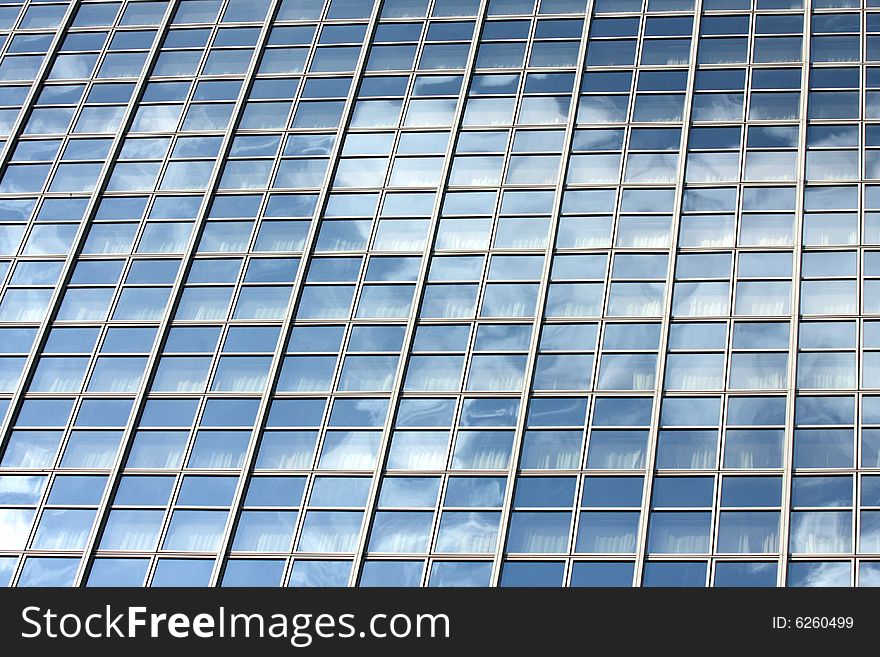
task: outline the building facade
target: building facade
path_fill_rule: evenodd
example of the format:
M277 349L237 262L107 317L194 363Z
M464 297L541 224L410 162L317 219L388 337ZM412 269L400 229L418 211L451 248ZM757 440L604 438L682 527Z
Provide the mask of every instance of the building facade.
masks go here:
M880 0L376 0L1 0L0 5L0 353L0 586L870 586L880 584Z

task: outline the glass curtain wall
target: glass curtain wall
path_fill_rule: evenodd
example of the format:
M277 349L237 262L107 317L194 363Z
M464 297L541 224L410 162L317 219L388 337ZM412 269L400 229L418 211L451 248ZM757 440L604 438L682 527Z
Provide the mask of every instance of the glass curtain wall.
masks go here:
M0 586L880 586L880 0L25 0L0 4L0 413Z

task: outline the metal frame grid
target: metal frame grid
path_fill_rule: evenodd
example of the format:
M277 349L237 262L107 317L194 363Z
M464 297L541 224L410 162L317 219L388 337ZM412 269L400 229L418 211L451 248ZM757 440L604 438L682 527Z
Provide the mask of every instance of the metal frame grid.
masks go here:
M108 583L234 585L724 585L751 581L769 585L875 584L880 570L874 449L871 318L871 125L874 3L662 1L513 2L377 1L368 12L357 2L269 0L249 14L234 0L188 0L107 2L80 0L65 7L0 156L0 221L15 235L0 301L0 328L30 348L10 346L1 364L9 405L0 442L0 513L11 540L0 546L0 577L16 585ZM749 438L778 448L780 460L757 465L730 456ZM576 441L554 464L529 460L540 441ZM0 55L8 59L16 36L47 32L24 19L34 2L23 6ZM265 468L265 451L312 440L309 452ZM774 405L785 404L784 418L739 420L747 403ZM150 439L178 441L159 468L141 457ZM643 447L618 447L616 466L594 462L610 440L637 439ZM732 194L733 204L697 208L687 199L715 192ZM179 348L176 341L201 329L214 333L213 346ZM119 129L79 127L113 107ZM57 350L59 342L81 328L93 345ZM298 335L323 339L336 330L335 346L296 347ZM858 113L840 107L853 99L851 71L858 71ZM553 348L550 337L569 328L583 332ZM742 86L703 82L733 71ZM676 303L686 294L707 294L688 311ZM694 243L695 221L719 233ZM123 18L150 5L149 25ZM772 290L787 285L787 297L774 312ZM704 116L710 94L728 109ZM176 400L192 408L187 419L173 419ZM730 57L701 58L711 42ZM597 93L585 80L619 80ZM829 87L824 69L851 86ZM400 466L406 448L424 460ZM234 348L233 340L260 335L263 340ZM68 419L49 420L59 399ZM141 46L114 46L122 32Z

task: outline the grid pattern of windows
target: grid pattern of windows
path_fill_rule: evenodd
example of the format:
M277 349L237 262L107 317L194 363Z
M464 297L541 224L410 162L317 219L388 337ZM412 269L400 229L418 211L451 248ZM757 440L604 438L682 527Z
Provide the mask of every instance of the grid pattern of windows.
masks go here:
M880 570L880 0L0 0L0 586L878 586Z

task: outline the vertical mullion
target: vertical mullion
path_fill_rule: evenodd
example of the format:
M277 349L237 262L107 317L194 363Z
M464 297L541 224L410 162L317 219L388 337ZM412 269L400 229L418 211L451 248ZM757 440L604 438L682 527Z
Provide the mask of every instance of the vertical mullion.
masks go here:
M676 258L679 240L679 229L685 184L685 175L697 61L702 11L702 0L695 0L694 11L694 24L688 70L688 76L682 120L679 159L670 232L668 264L663 312L661 322L661 330L651 418L645 464L645 483L639 521L634 572L634 585L641 585L647 551L647 537L659 431L660 413L663 396L668 344L672 314L672 303L674 287Z
M589 0L585 9L584 21L574 79L559 168L551 215L550 227L536 305L519 406L508 472L508 479L501 511L501 522L490 581L493 586L499 586L505 544L510 521L516 475L525 427L528 407L540 339L542 322L545 310L561 209L576 122L587 51L594 2Z
M134 398L133 409L122 435L121 445L111 470L108 485L105 489L99 508L98 519L91 529L84 553L88 557L97 549L97 543L109 515L110 502L114 497L135 430L138 424L162 349L188 273L211 202L222 172L224 163L249 93L250 83L257 70L279 0L272 0L264 22L234 107L199 208L187 248L183 254L177 276L172 286L165 312L159 324L158 333L144 371L139 388ZM84 585L91 566L91 559L83 558L74 583ZM164 22L160 40L154 43L154 51L149 59L152 64L168 29L172 12L169 11ZM117 137L120 142L127 131L135 111L131 111ZM150 76L146 71L139 81L136 97L140 99L141 92ZM107 160L112 162L117 154L114 149L113 156ZM204 58L210 46L206 44ZM221 19L218 14L218 24Z
M356 586L367 547L368 530L371 526L383 472L395 423L396 411L402 396L404 380L419 318L419 312L427 281L427 277L433 250L458 136L468 97L468 90L475 66L481 32L488 7L488 0L481 0L477 11L474 36L465 66L459 97L452 123L443 165L435 194L435 199L428 230L428 236L421 258L419 274L415 286L410 314L407 320L400 358L392 386L391 401L380 443L377 462L375 466L365 507L364 521L355 554L353 567L350 575L349 586Z
M61 274L55 286L44 318L41 322L15 391L12 395L5 420L0 426L0 451L8 441L9 431L34 372L50 328L59 309L79 255L84 245L100 200L110 179L115 161L122 147L125 135L133 119L141 97L177 4L178 0L170 0L164 16L150 49L140 77L136 83L123 117L90 197L70 249L65 259ZM10 135L10 141L18 136ZM23 109L20 119L26 114ZM77 106L82 107L83 100Z
M56 285L46 315L39 327L17 388L12 397L5 421L0 430L0 447L4 447L8 440L9 431L36 367L37 362L55 316L60 306L68 282L91 225L91 219L112 172L112 165L121 149L125 133L133 118L143 91L177 4L176 0L171 0L160 23L143 67L141 75L136 83L118 130L101 171L95 188L88 202L72 246L64 262L62 272ZM54 59L58 47L65 36L74 12L70 12L53 42L53 50L47 55L28 100L29 104L35 98L37 88L42 89L49 69L49 61ZM25 124L24 118L31 113L23 109L18 118L15 131L10 134L10 142L18 137ZM88 548L83 548L78 569L82 569L88 554ZM25 562L23 558L18 565L14 578L21 572ZM96 511L96 516L102 514L103 498ZM7 158L13 149L7 148L3 156ZM31 530L32 537L37 530L36 521ZM45 503L45 497L37 508L38 513ZM97 75L97 63L90 81ZM84 97L78 104L79 109L85 101ZM66 436L69 432L69 426L64 431ZM73 130L73 122L67 131Z
M241 473L231 505L231 509L211 577L211 586L217 586L221 582L225 567L225 558L231 548L232 538L254 466L263 430L280 375L289 336L293 326L300 295L303 289L306 275L322 221L321 217L329 197L333 179L342 153L343 139L353 112L361 79L365 70L372 41L383 4L382 0L375 0L357 62L355 66L351 84L337 131L324 181L318 194L315 213L310 225L293 285L287 313L281 326L279 338L270 368L266 387L261 397L250 442L245 455ZM304 503L300 508L296 527L301 527ZM342 363L337 362L337 377ZM324 420L329 412L325 407Z
M782 508L780 523L779 549L780 553L777 585L783 587L787 584L787 567L788 563L793 471L796 384L798 353L798 342L800 315L801 269L803 246L803 216L804 210L806 145L811 43L811 32L812 0L805 0L804 5L803 57L802 70L796 185L796 201L793 234L792 292L791 297L788 378L786 392L786 423L784 434Z
M16 118L6 138L5 148L0 148L0 179L4 173L14 149L12 145L18 141L34 107L40 91L43 87L51 67L66 36L82 0L70 0L67 10L59 26L47 51ZM29 8L36 3L32 2L22 7L19 22ZM6 45L7 49L17 29L17 25L10 31ZM173 5L174 0L168 2Z

